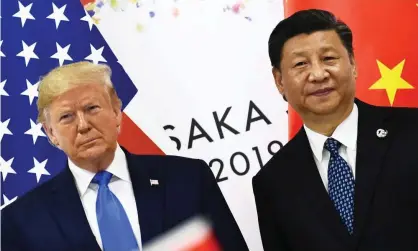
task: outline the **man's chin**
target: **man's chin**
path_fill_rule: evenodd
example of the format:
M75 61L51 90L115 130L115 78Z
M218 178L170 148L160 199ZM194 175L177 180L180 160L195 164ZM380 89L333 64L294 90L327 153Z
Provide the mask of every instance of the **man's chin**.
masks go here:
M328 115L334 112L338 109L338 107L340 104L340 98L338 97L329 97L327 98L315 98L308 101L310 101L308 104L308 108L312 113L320 115Z
M311 112L317 115L330 115L334 113L338 110L338 103L324 103L313 106L310 108Z
M107 153L106 148L102 146L98 145L97 147L96 145L85 149L79 152L79 157L86 160L90 160L93 161L104 157Z

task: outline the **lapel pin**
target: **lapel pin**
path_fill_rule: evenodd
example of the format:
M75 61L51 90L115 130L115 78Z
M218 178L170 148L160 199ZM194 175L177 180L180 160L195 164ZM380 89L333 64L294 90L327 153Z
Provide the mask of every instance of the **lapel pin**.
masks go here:
M157 180L150 179L150 182L151 186L155 186L153 185L158 186L159 185L159 181Z
M377 137L380 138L385 138L387 136L388 132L387 130L383 129L378 129L376 132Z

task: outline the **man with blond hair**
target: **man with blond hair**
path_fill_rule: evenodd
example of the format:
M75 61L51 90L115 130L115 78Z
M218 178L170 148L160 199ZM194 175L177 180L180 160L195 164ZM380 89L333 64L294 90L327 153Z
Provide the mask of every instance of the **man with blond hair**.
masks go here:
M130 153L116 142L121 128L121 102L111 82L111 70L107 65L79 62L56 68L42 78L39 87L38 110L38 121L42 124L51 144L63 151L68 158L66 166L60 174L31 191L3 210L2 215L2 251L37 251L88 250L123 251L142 250L142 245L190 218L198 215L207 217L211 223L222 250L248 250L245 241L209 168L203 161L173 156L139 156Z

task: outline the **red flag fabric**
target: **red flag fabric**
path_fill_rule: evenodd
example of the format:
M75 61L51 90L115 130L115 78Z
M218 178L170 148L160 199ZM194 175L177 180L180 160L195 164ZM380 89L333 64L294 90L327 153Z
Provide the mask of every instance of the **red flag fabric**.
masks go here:
M327 10L332 12L352 29L354 40L354 50L359 75L356 88L356 96L361 100L374 105L406 107L418 107L418 74L414 71L418 71L418 31L416 27L418 23L418 0L338 0L284 0L286 17L300 10L314 8ZM300 118L293 110L289 108L289 137L292 138L300 128L302 124Z
M164 153L143 131L124 113L122 113L122 121L121 132L118 139L118 143L123 146L132 153L137 154L163 155Z

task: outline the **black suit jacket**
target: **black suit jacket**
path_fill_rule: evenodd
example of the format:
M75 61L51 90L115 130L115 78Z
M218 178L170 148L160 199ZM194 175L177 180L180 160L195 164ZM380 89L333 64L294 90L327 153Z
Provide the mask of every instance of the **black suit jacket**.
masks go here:
M233 251L248 249L239 229L209 168L203 161L173 156L142 156L132 155L125 150L138 211L142 241L144 245L154 238L182 222L194 216L205 216L211 221L215 234L224 250ZM86 217L71 171L67 167L63 172L25 195L3 210L2 215L2 244L2 251L91 251L100 250ZM159 181L159 186L150 186L150 179L155 179Z
M320 177L306 133L303 127L259 172L253 179L253 187L264 251L305 251L309 250L328 251L407 251L418 250L418 109L375 107L356 100L359 113L356 166L354 235L349 235L332 203ZM382 138L377 137L377 129L384 129L388 131L387 136Z

